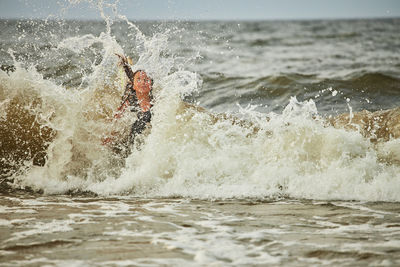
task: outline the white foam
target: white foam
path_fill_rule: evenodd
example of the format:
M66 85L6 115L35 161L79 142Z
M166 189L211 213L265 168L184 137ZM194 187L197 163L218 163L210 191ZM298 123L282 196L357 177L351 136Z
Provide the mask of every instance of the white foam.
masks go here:
M92 66L92 72L84 78L90 84L85 88L76 88L68 90L45 79L33 69L24 70L16 62L17 70L9 75L0 70L1 98L8 99L19 95L42 100L42 105L32 112L37 114L43 124L57 130L57 134L47 150L48 159L44 167L28 165L27 172L16 175L14 182L15 187L28 187L50 194L58 194L70 191L91 191L102 195L129 194L141 197L184 197L205 199L234 198L259 198L281 196L297 198L378 201L400 201L400 167L398 162L388 163L385 159L396 159L400 141L393 140L383 145L376 146L359 133L330 127L319 116L313 100L299 102L295 97L290 99L282 114L260 114L251 106L239 109L238 116L246 118L251 127L235 123L223 116L186 108L182 104L181 97L197 90L202 84L198 75L176 66L172 58L162 55L168 49L167 34L156 34L148 38L141 33L137 52L140 57L132 69L143 68L153 76L156 103L153 109L152 130L140 150L134 149L126 160L115 158L109 150L101 145L101 138L108 135L111 129L128 130L135 116L127 116L113 124L107 120L118 105L123 89L117 71L117 57L113 54L124 52L109 31L98 36L88 35L69 38L60 43L59 49L67 48L76 53L96 42L102 45L102 61L97 65Z
M102 233L105 235L117 236L121 236L126 237L126 236L131 237L147 237L152 235L153 231L131 231L124 228L118 231L110 231Z
M0 219L0 226L13 226L17 225L17 226L26 224L30 223L28 222L36 219L34 218L27 218L25 219L16 219L10 220Z
M12 237L3 242L7 242L21 239L34 235L51 233L58 232L63 232L72 231L73 229L70 225L75 223L75 221L71 220L53 220L50 222L37 222L33 224L29 225L30 230L23 231L17 232L12 233Z
M211 228L211 231L204 231L191 228L186 228L182 227L176 231L172 232L166 232L158 234L154 234L153 244L163 244L166 248L171 250L176 249L180 249L185 253L193 256L196 264L205 265L219 265L229 263L230 265L263 264L276 264L280 262L280 257L271 255L264 250L262 246L255 246L251 244L246 244L240 243L235 240L237 235L230 226L221 225L223 221L223 217L215 217L202 221L193 221L193 223L206 228Z

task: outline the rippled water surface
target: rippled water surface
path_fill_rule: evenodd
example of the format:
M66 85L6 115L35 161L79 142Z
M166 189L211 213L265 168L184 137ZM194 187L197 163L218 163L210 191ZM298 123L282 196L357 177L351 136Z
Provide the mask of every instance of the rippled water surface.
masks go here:
M398 204L385 203L369 203L334 201L270 200L239 200L209 201L182 199L140 199L128 197L108 198L85 198L29 196L2 196L0 231L3 240L0 249L2 262L9 266L18 266L55 265L60 266L83 265L92 266L115 265L138 265L142 266L167 265L283 265L287 266L332 265L350 266L373 265L399 265L400 239L399 208Z

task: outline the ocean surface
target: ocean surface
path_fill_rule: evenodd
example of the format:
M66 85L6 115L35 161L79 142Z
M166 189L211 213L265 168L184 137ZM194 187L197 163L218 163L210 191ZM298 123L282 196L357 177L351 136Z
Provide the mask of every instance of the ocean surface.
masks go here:
M320 266L400 266L400 139L396 133L400 128L400 19L349 20L192 22L128 21L123 15L99 21L33 20L0 20L0 266ZM129 112L117 121L112 117L119 105L126 81L115 54L131 56L134 70L145 69L153 79L155 103L152 112L152 128L130 147L102 145L102 139L116 134L122 141L137 118ZM363 128L357 114L364 109L373 112L392 110L393 117L378 116L369 118L372 122ZM340 124L330 123L341 114L348 114Z

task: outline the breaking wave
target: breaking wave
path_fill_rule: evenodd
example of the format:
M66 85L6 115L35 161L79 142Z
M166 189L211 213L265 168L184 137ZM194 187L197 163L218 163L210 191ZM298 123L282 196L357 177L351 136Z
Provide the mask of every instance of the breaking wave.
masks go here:
M38 72L38 65L26 66L9 51L14 63L2 65L0 73L0 138L1 190L12 188L38 191L48 194L91 192L101 195L127 194L144 197L184 197L205 199L226 198L271 198L278 197L378 201L400 201L400 139L390 134L381 139L374 134L385 124L377 124L365 132L351 121L353 117L351 106L345 102L350 114L342 123L332 123L317 106L318 99L310 96L320 91L328 92L333 99L346 97L346 87L374 90L381 88L390 96L398 82L397 78L378 73L363 74L339 81L320 80L315 77L298 74L265 77L254 79L243 77L224 77L211 73L202 77L194 72L186 70L168 52L168 33L158 33L149 37L141 33L135 25L127 21L136 44L135 51L125 51L109 30L98 35L88 34L65 38L51 48L54 53L67 52L73 59L81 58L88 49L98 56L88 66L86 61L81 67L84 71L75 73L69 82L57 82ZM117 54L137 54L134 68L146 70L154 79L155 101L151 132L144 137L141 146L133 146L127 155L103 145L101 139L116 131L126 136L135 117L128 114L118 121L111 118L118 105L124 88L125 79L119 71ZM234 85L245 90L241 97L256 98L266 93L273 98L286 98L286 105L281 111L259 112L256 105L238 106L238 113L214 113L195 104L188 104L182 100L201 88L202 80L210 87L199 91L200 97L219 89L218 97L213 98L215 105L231 97L228 92ZM71 74L71 69L79 68L79 62L73 61L74 65L62 64L55 72ZM395 110L390 120L396 120L388 131L396 131L399 124L399 110ZM302 92L305 83L312 94ZM205 102L205 106L212 107L212 103Z

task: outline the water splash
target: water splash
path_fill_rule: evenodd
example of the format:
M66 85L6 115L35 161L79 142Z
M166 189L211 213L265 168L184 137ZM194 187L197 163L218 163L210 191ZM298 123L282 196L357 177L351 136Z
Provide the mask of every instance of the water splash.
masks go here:
M83 34L62 39L51 51L58 53L68 51L67 55L75 59L84 58L87 50L93 49L96 56L87 71L81 71L82 81L78 86L67 87L51 79L45 79L34 66L26 68L14 57L15 71L7 73L0 70L0 99L3 121L9 122L1 129L4 136L13 136L21 142L2 150L1 162L2 169L9 168L2 175L9 178L11 171L13 187L28 187L51 194L88 191L103 195L126 194L155 197L174 196L206 199L225 198L244 198L287 197L321 199L352 199L372 201L400 201L399 162L399 143L397 139L381 144L374 143L359 132L333 128L320 116L313 100L299 101L294 97L290 99L282 113L259 113L256 106L239 107L239 114L216 114L183 102L182 98L195 92L202 85L201 76L188 70L170 54L168 38L170 33L166 31L147 36L142 33L137 26L118 14L115 16L129 25L126 37L135 43L134 51L125 51L114 36L111 27L113 19L103 13L107 29L99 34ZM128 114L118 121L111 120L114 111L118 107L123 90L124 77L120 75L115 53L137 55L133 69L144 69L153 77L156 103L153 110L152 129L140 148L134 147L126 159L101 144L101 139L111 133L110 129L126 134L135 118ZM10 151L19 147L18 153L11 157ZM30 135L21 135L21 128ZM39 149L34 150L34 143ZM28 144L27 150L23 144Z

